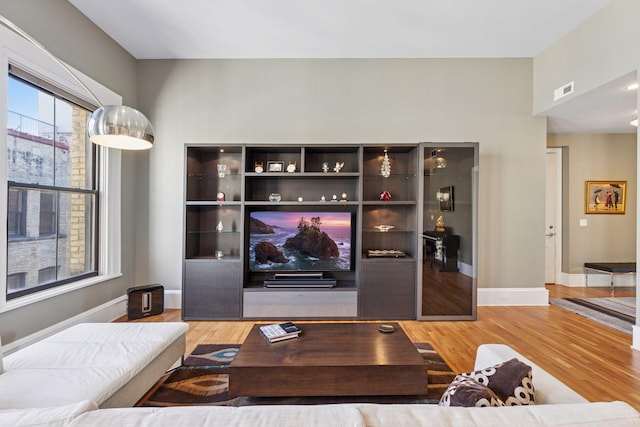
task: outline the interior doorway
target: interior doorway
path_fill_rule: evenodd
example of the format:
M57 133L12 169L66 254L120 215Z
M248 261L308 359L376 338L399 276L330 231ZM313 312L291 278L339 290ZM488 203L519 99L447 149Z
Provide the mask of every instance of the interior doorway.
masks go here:
M545 283L550 284L557 284L561 282L562 250L562 148L548 148L546 154L546 205L545 244Z

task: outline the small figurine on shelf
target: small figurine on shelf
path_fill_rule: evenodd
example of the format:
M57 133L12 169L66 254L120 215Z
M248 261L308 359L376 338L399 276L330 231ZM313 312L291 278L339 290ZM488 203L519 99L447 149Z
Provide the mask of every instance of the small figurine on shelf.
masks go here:
M322 170L325 174L326 173L329 171L329 166L328 162L323 162L322 165Z
M299 196L298 198L298 202L303 202L304 200L302 196Z
M391 198L391 193L388 191L384 191L380 193L379 198L382 201L389 201Z
M341 195L341 200L339 201L343 202L347 202L348 201L347 198L347 193L343 192Z
M444 220L442 216L439 216L436 220L436 224L435 231L442 232L446 231L445 230L444 224Z
M261 173L264 171L264 167L263 162L255 162L255 164L254 171L257 173Z
M331 201L333 202L337 202L337 195L335 194L333 194L332 199Z
M216 258L220 259L224 257L224 252L221 250L216 250L215 255L216 253Z
M323 195L321 195L320 201L322 202L326 202L326 197L323 193Z
M289 163L286 169L286 170L288 173L292 173L296 172L296 161L289 161Z
M272 202L280 202L281 200L281 195L278 193L270 193L269 197L269 201Z
M216 227L216 229L218 232L222 232L224 228L224 227L221 220L220 220Z
M217 201L225 201L225 193L223 192L218 192L216 198Z
M340 172L343 167L344 167L344 162L336 162L334 169L334 170L336 173Z

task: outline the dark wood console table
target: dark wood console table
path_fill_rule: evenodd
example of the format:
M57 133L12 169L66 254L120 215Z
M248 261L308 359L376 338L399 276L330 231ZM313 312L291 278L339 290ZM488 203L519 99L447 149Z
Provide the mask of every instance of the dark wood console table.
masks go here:
M458 272L459 270L457 264L458 252L460 245L460 236L439 231L424 231L421 236L423 239L423 261L426 262L428 257L432 266L436 252L437 242L440 241L442 245L442 252L443 258L442 260L441 271L448 272Z

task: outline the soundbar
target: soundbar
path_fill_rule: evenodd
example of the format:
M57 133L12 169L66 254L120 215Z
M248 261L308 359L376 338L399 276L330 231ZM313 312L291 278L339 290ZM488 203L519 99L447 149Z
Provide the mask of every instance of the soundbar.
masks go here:
M320 288L331 288L336 286L337 282L335 279L273 279L263 281L264 287L271 288L288 288L297 287Z

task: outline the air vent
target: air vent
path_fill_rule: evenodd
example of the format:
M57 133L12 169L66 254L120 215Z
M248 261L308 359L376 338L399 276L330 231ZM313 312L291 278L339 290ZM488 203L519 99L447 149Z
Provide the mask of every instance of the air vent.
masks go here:
M574 83L573 81L571 82L566 84L554 90L554 101L555 101L568 95L574 92Z

